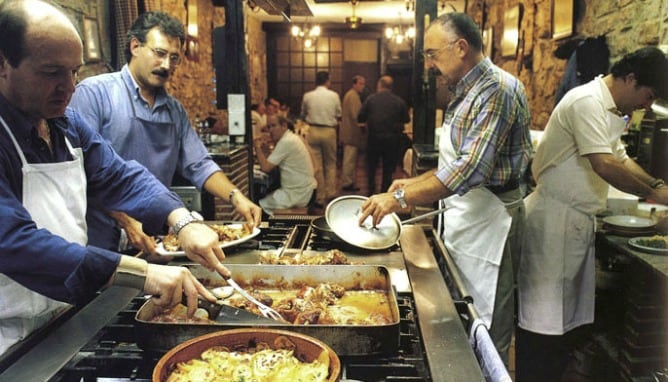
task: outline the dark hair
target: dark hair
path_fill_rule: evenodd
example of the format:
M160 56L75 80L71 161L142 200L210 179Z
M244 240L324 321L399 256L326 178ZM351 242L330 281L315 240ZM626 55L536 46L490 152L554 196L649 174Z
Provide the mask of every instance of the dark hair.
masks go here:
M655 47L644 47L626 55L613 65L610 71L614 78L620 78L632 73L634 74L638 86L646 86L654 89L658 98L668 98L668 61L664 53L659 49Z
M129 62L132 56L130 49L130 43L132 38L136 38L139 42L144 43L146 42L146 36L149 31L155 27L158 27L161 32L169 36L179 38L181 45L183 45L185 41L185 31L183 25L178 19L163 12L147 12L142 14L135 20L127 34L126 48L125 51L127 61Z
M286 125L288 129L294 132L294 126L293 122L289 119L281 115L278 115L277 118L278 123L281 125Z
M364 79L364 77L360 75L355 75L352 79L352 81L353 85L357 84L359 81Z
M6 58L9 64L13 67L17 67L20 63L27 55L25 47L26 43L27 17L27 12L21 1L11 1L7 0L0 3L0 37L0 51Z
M465 13L451 12L453 13L446 13L438 17L435 22L439 24L444 28L450 28L457 36L466 40L473 49L478 52L482 51L482 38L480 30L472 18Z
M316 75L316 86L324 85L329 79L329 73L325 71L318 71Z

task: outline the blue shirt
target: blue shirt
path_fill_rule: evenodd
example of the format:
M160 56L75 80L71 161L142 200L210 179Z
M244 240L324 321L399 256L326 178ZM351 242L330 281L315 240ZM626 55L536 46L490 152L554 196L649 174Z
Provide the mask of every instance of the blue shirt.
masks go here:
M120 72L104 74L88 78L79 83L69 106L78 111L86 122L106 139L120 156L127 160L135 160L143 165L166 186L170 186L176 171L201 191L207 179L220 168L211 158L206 148L191 125L187 113L182 105L162 88L158 90L153 107L140 95L139 87L133 78L126 64ZM103 208L91 208L88 213L89 239L91 244L113 250L117 249L120 235L120 229L112 218L107 215L108 205ZM156 123L157 127L133 133L131 121L134 116L142 120Z
M13 143L4 128L0 128L0 272L26 287L56 300L72 303L78 303L86 301L107 282L115 270L120 258L119 254L90 246L86 247L70 242L43 229L38 229L28 212L22 204L22 163ZM134 162L126 162L116 154L103 138L90 129L77 113L68 109L63 117L50 120L53 155L46 147L45 143L38 137L36 129L0 95L0 113L12 131L29 163L49 163L73 160L63 138L66 136L74 148L80 147L84 154L84 168L87 180L87 196L89 205L102 205L137 217L148 231L158 233L162 231L168 215L172 210L183 206L179 198L160 183L146 169Z
M103 136L125 160L137 160L159 179L165 186L170 186L176 171L201 191L206 180L216 171L221 171L220 167L213 161L204 145L191 125L186 111L179 101L170 95L163 89L158 90L153 107L139 94L139 87L133 78L126 64L120 72L109 73L87 78L79 83L70 103L70 107L76 110L90 126ZM143 120L161 123L175 123L175 129L170 140L163 143L177 147L178 156L162 158L155 154L160 150L155 146L158 136L151 142L139 142L125 140L131 127L130 121L133 116L133 107L137 117ZM136 152L140 154L129 158L131 152Z

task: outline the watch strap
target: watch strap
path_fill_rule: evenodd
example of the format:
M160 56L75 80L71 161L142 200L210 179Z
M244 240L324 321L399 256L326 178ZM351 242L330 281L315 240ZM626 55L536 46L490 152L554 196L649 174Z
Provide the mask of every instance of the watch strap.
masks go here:
M407 204L404 195L404 190L402 189L397 189L394 193L393 195L394 197L397 201L402 209L407 207Z
M174 235L178 237L179 232L187 225L194 222L202 221L201 215L200 217L198 213L198 215L195 215L192 211L177 221L177 223L172 227L172 231Z

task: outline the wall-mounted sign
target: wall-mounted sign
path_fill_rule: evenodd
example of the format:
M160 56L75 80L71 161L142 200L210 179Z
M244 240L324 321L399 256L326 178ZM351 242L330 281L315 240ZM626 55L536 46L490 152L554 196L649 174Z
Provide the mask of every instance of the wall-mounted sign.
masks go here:
M98 23L97 19L89 17L84 17L83 22L83 26L85 57L85 62L96 62L101 60L101 47Z
M519 39L519 31L522 14L522 9L521 4L518 4L507 10L504 14L503 33L501 43L501 53L503 57L516 57Z
M552 39L559 39L569 37L574 33L574 0L552 0Z

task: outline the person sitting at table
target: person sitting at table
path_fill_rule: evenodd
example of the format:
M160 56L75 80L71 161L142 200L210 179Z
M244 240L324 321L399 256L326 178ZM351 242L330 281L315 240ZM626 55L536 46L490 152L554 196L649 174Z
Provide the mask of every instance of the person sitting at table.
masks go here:
M258 201L261 207L267 215L273 215L273 210L297 207L306 207L311 200L317 184L315 177L311 156L302 138L294 133L292 123L283 116L269 115L267 119L267 126L272 140L276 145L268 157L262 149L262 140L255 140L256 157L261 170L266 173L271 172L274 168L278 167L280 174L280 187Z

